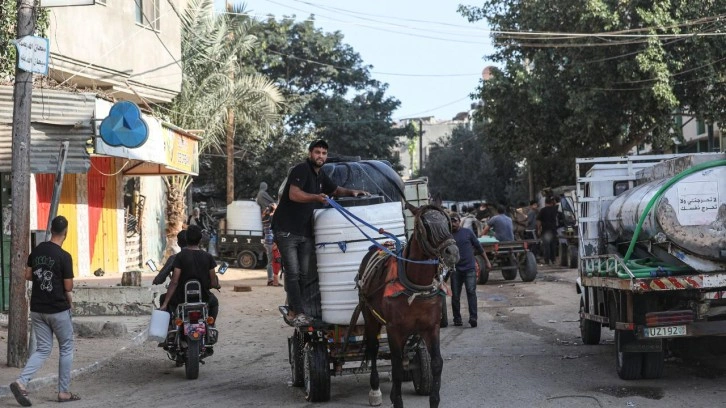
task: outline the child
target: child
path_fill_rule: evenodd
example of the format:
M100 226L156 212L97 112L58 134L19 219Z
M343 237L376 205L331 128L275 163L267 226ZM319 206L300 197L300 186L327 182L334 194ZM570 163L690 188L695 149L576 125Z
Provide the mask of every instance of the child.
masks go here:
M272 255L273 281L270 286L280 286L279 281L279 276L281 272L282 266L281 255L276 243L273 243L272 250Z

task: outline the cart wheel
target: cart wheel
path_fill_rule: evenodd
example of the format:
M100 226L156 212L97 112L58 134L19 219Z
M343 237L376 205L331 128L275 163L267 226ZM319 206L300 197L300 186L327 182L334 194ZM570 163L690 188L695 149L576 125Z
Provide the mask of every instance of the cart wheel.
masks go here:
M486 268L486 263L483 257L479 255L478 254L475 258L475 259L479 266L480 270L480 272L477 283L480 284L486 284L488 280L489 276L489 269Z
M301 387L304 385L303 358L303 347L302 340L296 331L294 335L288 338L288 342L289 360L291 368L291 382L294 387Z
M578 266L578 247L574 245L570 245L569 247L568 245L569 266L571 268L577 268Z
M521 278L523 282L531 282L536 278L537 274L537 264L535 255L532 252L528 251L525 254L525 261L523 267L520 267L519 273Z
M635 340L634 332L616 329L615 332L616 359L616 370L619 377L624 380L635 380L641 378L641 374L643 363L643 357L641 352L627 352L623 351L625 345Z
M304 372L305 394L306 400L310 402L324 402L330 400L330 367L328 351L325 343L307 343L304 350Z
M247 269L254 269L257 264L257 258L253 252L248 250L244 250L239 253L237 259L237 263L240 268Z
M601 336L601 323L586 319L581 316L579 323L583 344L592 345L599 344ZM580 301L580 311L581 313L585 312L585 307L584 298L585 297L581 296Z
M567 244L563 243L560 243L559 247L560 261L560 266L567 267L569 267L569 263L568 256L569 253Z
M663 351L658 352L652 352L642 353L643 355L642 377L645 379L657 379L663 377L664 365L664 358L665 356Z
M518 262L515 256L513 254L507 259L502 261L502 275L505 280L514 280L518 273Z
M413 366L411 371L413 383L415 390L418 395L430 395L433 381L431 369L431 359L429 353L423 340L422 340L417 348L412 362Z

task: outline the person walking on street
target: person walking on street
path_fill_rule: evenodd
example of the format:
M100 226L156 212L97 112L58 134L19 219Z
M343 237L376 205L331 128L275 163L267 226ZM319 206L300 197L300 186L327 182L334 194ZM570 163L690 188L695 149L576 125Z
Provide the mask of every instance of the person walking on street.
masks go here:
M296 326L308 325L312 320L305 313L302 288L308 283L310 261L314 253L313 230L313 211L321 204L325 204L327 196L350 196L369 195L366 191L348 189L337 185L321 170L327 159L328 143L321 139L311 142L308 148L309 155L306 161L297 165L291 169L284 187L272 224L275 239L281 254L284 271L284 280L289 310L286 319Z
M61 248L67 234L68 222L64 216L56 216L51 223L51 239L36 246L30 253L25 274L25 279L32 282L30 305L32 330L36 338L36 347L19 377L16 381L10 384L10 388L17 402L24 407L33 405L28 397L27 386L35 374L43 365L50 355L52 348L54 334L59 344L58 402L81 400L78 395L70 392L71 371L73 360L74 346L72 316L73 267L71 255Z
M545 264L551 265L555 263L556 252L558 243L557 235L558 219L558 211L555 204L556 200L549 196L545 201L545 207L539 211L537 218L537 227L539 235L542 237L542 250Z
M452 313L455 326L462 326L462 319L460 311L460 300L462 287L465 287L467 297L469 316L469 324L473 327L477 327L477 321L478 317L477 308L476 285L476 264L475 255L482 255L486 263L486 268L491 269L491 265L481 245L472 230L461 227L460 216L454 212L450 217L452 228L452 235L456 243L459 250L459 259L454 270L451 275L452 295L451 303L452 309Z
M272 204L276 202L270 195L267 191L268 187L267 183L263 181L260 184L258 193L256 197L256 202L260 207L261 211L263 211Z
M536 240L538 236L537 233L537 218L539 211L539 206L537 200L531 200L527 214L526 228L525 231L524 238L528 240ZM535 256L539 256L539 244L530 244L529 246L530 250Z
M492 217L488 220L487 225L482 232L482 236L486 236L491 229L494 229L494 234L496 239L501 242L514 241L514 228L512 219L506 215L506 207L503 205L498 205L497 210L498 214Z
M266 250L267 262L266 268L268 281L266 286L280 286L278 280L278 274L275 274L273 265L274 259L273 249L274 241L274 235L271 228L271 224L277 204L272 203L266 207L262 214L262 219L264 242L264 246Z

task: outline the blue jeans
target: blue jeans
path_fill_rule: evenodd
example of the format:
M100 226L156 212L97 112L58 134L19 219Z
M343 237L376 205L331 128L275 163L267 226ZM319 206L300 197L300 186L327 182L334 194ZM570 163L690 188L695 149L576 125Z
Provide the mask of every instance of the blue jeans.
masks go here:
M312 238L281 231L282 232L275 232L275 239L282 258L282 263L285 269L284 277L288 303L291 310L296 313L305 313L305 308L303 302L303 288L308 279L311 256L314 250L314 243Z
M457 269L451 274L452 296L451 303L454 322L461 322L462 320L460 310L460 299L462 290L462 286L466 288L466 292L469 312L469 321L477 321L478 316L477 311L476 282L476 273L475 269L462 271Z
M59 313L49 314L31 312L31 321L33 333L36 338L36 347L17 381L23 385L27 385L34 375L43 365L50 355L53 344L54 333L59 343L59 360L58 393L68 393L71 379L71 372L74 350L73 328L70 309Z
M268 282L273 281L273 275L274 277L272 264L273 262L273 252L271 243L270 245L265 244L264 246L266 250L267 261L267 265L266 266Z

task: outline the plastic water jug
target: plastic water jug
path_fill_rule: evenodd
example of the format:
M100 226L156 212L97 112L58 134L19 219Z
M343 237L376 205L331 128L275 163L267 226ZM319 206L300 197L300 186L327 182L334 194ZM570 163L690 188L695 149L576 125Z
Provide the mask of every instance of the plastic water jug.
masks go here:
M166 339L169 326L170 319L170 315L168 312L160 310L153 310L152 313L150 322L148 339L151 340L160 342Z

